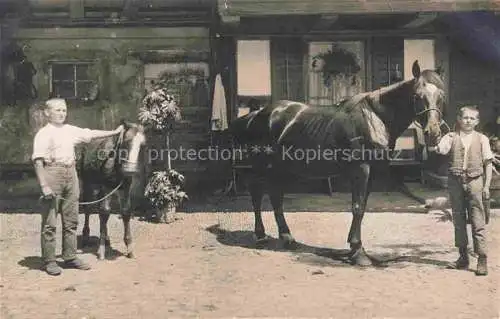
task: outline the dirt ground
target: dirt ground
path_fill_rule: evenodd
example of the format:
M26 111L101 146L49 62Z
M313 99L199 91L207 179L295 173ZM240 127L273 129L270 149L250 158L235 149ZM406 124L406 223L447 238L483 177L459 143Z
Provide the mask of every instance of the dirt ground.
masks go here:
M122 255L124 251L122 222L116 214L109 221L112 246L107 261L98 261L95 256L98 230L98 216L91 217L93 246L81 252L81 257L93 265L91 271L65 270L60 277L51 277L39 270L41 264L39 242L40 214L0 213L1 283L1 318L99 318L262 317L401 318L499 318L500 223L497 212L489 225L489 277L477 277L474 273L476 259L472 259L471 271L446 270L444 264L456 258L456 250L453 246L453 229L450 221L443 221L441 212L433 211L428 214L368 213L365 218L363 232L365 247L370 255L383 262L376 267L362 269L349 265L340 253L347 248L346 239L351 218L349 213L294 212L286 215L293 234L300 244L296 251L284 251L275 238L261 249L255 249L252 237L253 213L178 213L181 219L171 224L154 224L136 219L132 221L136 258L129 259ZM273 214L265 212L264 219L268 236L277 237Z

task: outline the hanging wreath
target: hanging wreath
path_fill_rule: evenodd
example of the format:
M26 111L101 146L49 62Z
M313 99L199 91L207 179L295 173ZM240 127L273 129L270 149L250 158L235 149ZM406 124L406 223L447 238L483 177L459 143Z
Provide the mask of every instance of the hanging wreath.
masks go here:
M357 58L354 53L334 45L332 48L325 52L319 54L313 57L312 68L320 68L322 73L325 86L330 86L332 78L342 75L347 77L356 76L361 69ZM355 82L356 78L353 78L353 82Z

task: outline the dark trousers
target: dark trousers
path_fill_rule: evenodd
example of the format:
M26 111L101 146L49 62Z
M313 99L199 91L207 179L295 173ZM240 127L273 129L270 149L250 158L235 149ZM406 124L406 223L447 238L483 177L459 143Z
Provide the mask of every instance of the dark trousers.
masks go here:
M467 247L468 243L467 228L467 215L471 223L474 252L479 255L487 255L487 249L486 239L487 233L485 221L485 214L482 200L483 180L483 176L470 180L465 181L460 177L449 175L448 182L448 186L452 208L455 236L455 247Z
M77 173L74 166L69 167L61 166L46 166L46 171L48 182L53 191L57 196L55 200L50 200L46 211L42 213L41 240L42 257L45 262L56 261L56 233L57 217L60 213L62 220L62 259L69 260L76 258L77 244L77 232L79 208L78 204L79 198L79 183Z

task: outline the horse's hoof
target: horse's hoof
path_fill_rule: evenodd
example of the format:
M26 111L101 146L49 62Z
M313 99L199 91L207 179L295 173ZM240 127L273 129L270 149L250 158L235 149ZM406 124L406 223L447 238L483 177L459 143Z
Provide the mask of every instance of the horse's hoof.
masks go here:
M128 257L126 258L133 259L135 258L135 254L132 252L128 252L126 256Z
M256 247L259 248L265 247L270 240L272 238L264 234L263 236L258 236L254 235L255 243Z
M291 234L287 233L285 234L280 234L280 238L283 242L283 247L288 250L293 250L297 248L297 243L296 241Z
M105 239L105 244L108 248L109 247L111 246L110 241L108 238L106 241Z
M364 249L365 248L360 248L354 252L351 256L350 258L352 265L355 265L363 267L368 267L373 265L372 261L366 253Z
M83 238L81 239L81 243L80 243L82 248L85 247L91 246L89 244L89 238L87 237L88 238Z

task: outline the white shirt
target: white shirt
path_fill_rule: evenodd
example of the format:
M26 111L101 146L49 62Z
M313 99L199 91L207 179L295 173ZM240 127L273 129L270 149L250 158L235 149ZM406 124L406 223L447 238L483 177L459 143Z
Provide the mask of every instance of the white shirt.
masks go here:
M92 130L86 128L82 128L67 124L60 127L54 126L50 122L38 131L34 138L32 160L39 158L43 158L47 162L54 162L67 164L71 164L75 162L75 145L82 143L88 143L92 138Z
M459 134L461 142L464 147L464 155L463 168L466 169L468 157L468 153L472 139L472 135L480 133L474 131L468 134L463 132L455 133L457 132L452 132L445 135L438 143L436 151L440 154L444 155L448 154L451 149L452 145L453 139L454 134ZM493 154L490 145L489 140L484 134L480 134L480 139L483 161L484 162L493 158Z

